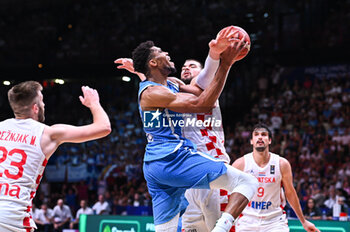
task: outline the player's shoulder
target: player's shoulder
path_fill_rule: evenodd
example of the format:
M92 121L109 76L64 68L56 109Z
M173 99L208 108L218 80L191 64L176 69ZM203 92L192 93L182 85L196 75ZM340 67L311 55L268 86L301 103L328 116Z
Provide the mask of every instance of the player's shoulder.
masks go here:
M154 98L161 99L165 97L168 98L173 96L174 95L175 95L171 90L164 86L160 85L152 85L154 86L149 86L148 88L144 90L142 96L144 99L147 98L156 99Z
M271 157L271 162L279 162L280 164L281 160L282 159L286 159L284 158L278 154L271 152L268 153L270 154L272 158Z
M279 162L281 170L286 169L284 168L289 168L290 166L290 165L289 161L285 158L280 156L279 158Z
M245 160L244 156L241 157L235 160L233 164L231 165L234 167L238 169L243 171L245 166Z

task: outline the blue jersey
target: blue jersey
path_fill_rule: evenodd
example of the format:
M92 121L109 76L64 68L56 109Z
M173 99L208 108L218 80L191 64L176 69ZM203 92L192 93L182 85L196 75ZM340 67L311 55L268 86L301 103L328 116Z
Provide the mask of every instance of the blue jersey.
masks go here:
M181 121L183 122L183 117L182 113L178 113L165 108L166 109L154 111L143 111L139 103L139 110L143 127L147 137L148 143L146 149L144 161L150 161L160 159L165 157L177 151L181 147L195 148L191 141L183 137L183 134L181 126ZM139 91L138 96L140 102L140 97L143 91L150 86L163 86L161 84L146 80L140 83ZM176 93L180 91L177 85L170 81L167 81L167 86L164 87L168 88L171 92Z

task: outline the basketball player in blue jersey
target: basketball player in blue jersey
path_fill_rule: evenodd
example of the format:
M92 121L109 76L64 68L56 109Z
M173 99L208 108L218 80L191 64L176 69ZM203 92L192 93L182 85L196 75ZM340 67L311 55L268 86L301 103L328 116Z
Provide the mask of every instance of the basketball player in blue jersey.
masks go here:
M186 199L189 204L184 213L180 219L181 223L179 223L182 232L210 232L215 226L216 222L220 217L228 201L229 196L226 191L218 189L187 189L185 195ZM187 59L182 67L181 76L181 81L173 77L168 77L168 80L176 82L179 86L180 92L186 92L186 88L190 87L193 85L198 86L202 89L206 89L214 77L220 62L220 54L217 54L215 44L210 43L209 48L209 53L204 66L198 61L193 59ZM189 127L183 127L183 136L193 142L197 147L197 151L205 153L213 157L221 159L230 164L230 156L225 152L224 141L224 133L222 128L201 126L191 126ZM209 113L187 113L184 119L195 120L202 118L209 121L222 120L219 103L218 100L215 106ZM120 64L119 69L124 69L137 75L141 81L147 80L144 74L134 71L132 59L126 58L119 58L114 62Z
M182 113L208 112L213 108L223 88L229 70L240 51L247 46L242 40L238 41L232 38L233 28L228 28L210 43L217 43L217 47L222 49L220 65L212 82L199 96L189 93L180 93L177 85L167 79L169 74L176 70L168 55L150 41L142 43L133 51L133 57L135 71L143 73L147 79L140 83L139 96L139 109L148 141L144 159L144 175L152 198L154 219L157 232L171 232L177 230L179 215L185 210L187 203L184 197L185 190L189 188L209 188L214 189L221 188L233 193L226 208L225 212L218 221L213 231L229 231L234 221L239 215L256 191L258 182L248 174L241 172L219 160L203 153L197 152L193 144L187 139L183 137L181 127Z

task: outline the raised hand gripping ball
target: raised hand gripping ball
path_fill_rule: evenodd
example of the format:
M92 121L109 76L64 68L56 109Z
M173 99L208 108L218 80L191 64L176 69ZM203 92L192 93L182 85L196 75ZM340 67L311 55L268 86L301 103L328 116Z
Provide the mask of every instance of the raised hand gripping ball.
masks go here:
M245 36L244 42L248 43L248 47L243 49L239 55L237 56L236 61L243 59L249 52L250 50L251 43L249 35L243 28L237 26L233 26L235 30L236 30L240 33L234 33L233 38L237 39L241 39ZM225 28L218 33L220 34Z

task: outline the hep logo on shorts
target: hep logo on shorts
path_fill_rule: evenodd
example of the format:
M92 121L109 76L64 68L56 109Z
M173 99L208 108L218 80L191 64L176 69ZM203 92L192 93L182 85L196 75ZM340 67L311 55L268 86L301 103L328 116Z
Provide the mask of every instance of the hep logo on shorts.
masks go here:
M144 128L160 128L161 126L161 120L159 116L163 113L159 112L159 109L156 110L158 111L144 111L143 114L143 124Z

